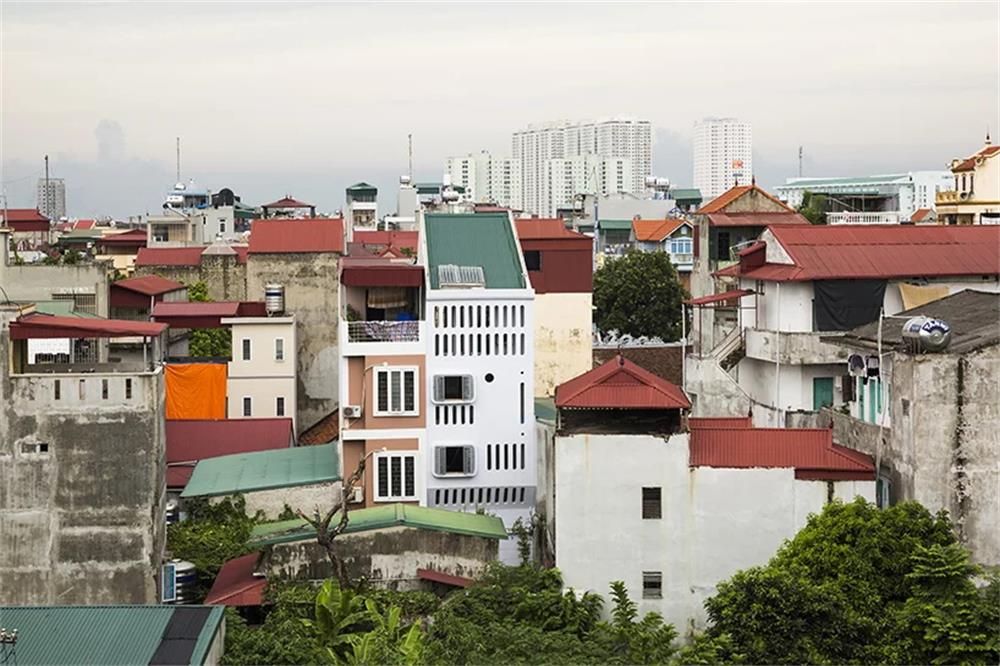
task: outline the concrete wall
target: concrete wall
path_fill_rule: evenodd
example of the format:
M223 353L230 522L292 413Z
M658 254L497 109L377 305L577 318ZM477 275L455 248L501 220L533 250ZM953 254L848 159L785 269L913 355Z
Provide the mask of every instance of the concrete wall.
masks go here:
M535 396L553 396L556 386L592 369L592 294L588 293L563 293L535 294Z
M196 266L135 266L135 276L156 275L180 282L186 285L191 285L199 281L205 282L210 298L217 301L240 301L247 300L247 265L239 263L234 255L202 255L200 264ZM263 300L262 291L257 300Z
M427 586L417 576L417 569L426 568L453 575L473 578L481 572L487 563L497 559L497 539L398 526L374 531L345 535L337 538L336 543L347 564L348 575L355 579L364 578L376 586L399 590L414 589ZM268 576L294 580L319 580L332 577L332 572L326 552L313 540L274 545L268 548L261 566Z
M341 482L335 482L315 484L293 487L254 491L243 493L246 504L246 514L251 516L262 510L266 519L276 520L286 506L310 515L318 508L324 512L340 497ZM212 498L213 503L218 503L227 497Z
M109 293L110 283L108 275L110 264L102 263L83 263L75 265L47 265L33 264L4 266L0 260L0 284L4 289L8 298L14 301L26 301L53 300L58 297L73 294L90 294L95 296L96 307L95 314L107 318L109 314Z
M821 511L829 493L828 481L796 481L793 469L726 469L689 467L688 435L682 434L665 439L642 435L587 435L557 436L555 443L555 534L556 564L562 572L566 586L580 591L592 590L607 597L609 582L622 579L641 612L658 611L683 633L689 626L704 627L703 601L715 593L717 583L747 567L764 563L805 524L809 514ZM642 487L662 488L662 519L641 519ZM874 498L874 482L832 481L836 498L851 499L858 494L868 499ZM643 572L662 572L663 599L643 599L642 591Z
M299 432L305 430L338 407L338 375L339 276L338 269L339 253L295 253L291 254L250 254L247 262L246 299L263 301L265 284L272 283L285 285L285 311L295 316L298 351L297 376L297 405L296 426Z
M685 374L683 386L692 403L691 415L696 417L711 416L744 416L748 414L752 403L749 395L734 378L723 369L713 357L701 358L689 353L685 358Z
M6 321L0 331L0 358L4 359L0 387L0 553L0 605L150 603L157 600L156 578L164 549L164 385L162 372L124 375L9 375ZM124 380L132 380L132 400L124 399ZM109 381L109 399L101 398L100 382ZM32 452L33 444L48 444L48 453ZM54 398L54 381L61 381L61 399ZM82 400L78 382L84 381Z

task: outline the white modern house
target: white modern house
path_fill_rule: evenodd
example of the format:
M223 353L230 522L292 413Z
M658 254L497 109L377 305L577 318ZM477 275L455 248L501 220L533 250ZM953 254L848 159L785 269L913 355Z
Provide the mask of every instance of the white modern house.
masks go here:
M874 498L874 464L869 456L832 444L832 430L752 429L749 418L682 419L690 404L681 389L618 356L597 368L560 386L556 394L557 426L545 451L547 523L554 538L555 562L568 589L606 594L611 581L622 579L641 613L656 611L681 631L704 627L704 601L715 593L717 584L742 569L764 563L831 499Z
M228 367L227 390L227 411L230 418L259 418L290 417L295 422L297 406L296 393L297 343L294 315L265 317L238 317L221 319L222 324L230 327L232 339L232 352Z
M831 224L895 224L913 221L914 214L923 209L934 210L937 193L952 189L953 182L952 173L947 170L931 170L895 174L859 177L817 178L792 177L787 179L786 184L774 188L779 197L789 205L796 208L801 205L806 192L825 196L830 210L827 214L827 222Z
M739 262L715 274L732 280L732 290L692 301L695 310L692 338L700 337L698 309L724 301L739 303L740 321L715 347L687 357L685 389L691 394L695 414L745 414L752 402L755 424L785 426L790 412L813 412L824 406L836 407L854 401L858 382L848 374L848 350L821 339L866 324L965 289L1000 292L1000 228L989 226L790 225L768 227L754 244L739 252Z

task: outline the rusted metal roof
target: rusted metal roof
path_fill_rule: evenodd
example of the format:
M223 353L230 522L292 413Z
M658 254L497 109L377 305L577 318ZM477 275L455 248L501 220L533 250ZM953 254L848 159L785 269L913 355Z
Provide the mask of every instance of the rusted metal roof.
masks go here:
M134 277L116 281L112 283L112 287L119 288L149 296L159 295L175 291L186 289L186 287L181 283L158 276L154 275L146 276Z
M314 208L313 204L306 203L295 199L287 195L285 197L273 202L261 205L261 208Z
M381 245L399 248L409 248L415 251L419 241L419 232L407 230L354 230L353 237L354 242L369 245Z
M344 252L344 231L343 220L339 218L310 218L308 219L260 219L252 221L249 245L249 254L274 253L307 253Z
M688 305L693 305L697 306L722 302L733 300L747 295L754 294L753 290L745 289L740 289L705 296L682 301Z
M263 594L267 585L266 577L256 575L256 566L261 552L254 552L228 561L221 567L205 600L204 604L234 606L260 606L263 602Z
M167 325L162 323L122 320L29 314L18 319L10 324L10 339L80 338L111 338L140 336L145 337L155 337L167 330Z
M688 427L690 431L710 429L727 429L752 428L752 419L749 415L739 417L688 417Z
M465 588L469 587L474 584L475 580L468 578L449 574L431 569L419 568L416 575L421 579L444 584L456 587Z
M166 460L168 464L194 461L221 456L254 451L287 448L293 444L292 418L248 418L244 419L198 420L165 420L166 446Z
M745 428L711 429L693 429L690 435L690 466L696 467L739 468L795 468L796 479L875 480L874 461L866 454L833 444L831 429Z
M154 320L168 324L175 328L218 328L222 326L221 319L233 317L258 317L266 315L265 305L262 301L171 302L163 301L154 304L151 315Z
M423 267L418 265L394 263L387 260L382 261L377 260L364 263L353 263L345 261L341 273L341 282L347 286L370 287L420 287L423 283Z
M566 228L564 220L557 218L530 218L515 220L517 235L519 240L544 240L567 239L585 239L589 242L592 242L590 238L582 234Z
M703 206L696 212L699 214L715 213L723 211L726 207L751 191L755 191L760 194L790 211L792 210L785 204L775 197L762 189L755 184L743 186L736 186L728 190Z
M687 397L679 387L655 375L619 355L600 366L560 385L556 390L555 401L558 408L598 409L602 408L621 409L688 409L691 405Z

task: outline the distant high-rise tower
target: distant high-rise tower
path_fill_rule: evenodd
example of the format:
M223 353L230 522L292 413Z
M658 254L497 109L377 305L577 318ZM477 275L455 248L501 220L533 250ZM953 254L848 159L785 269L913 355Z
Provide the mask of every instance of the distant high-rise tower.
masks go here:
M557 208L571 205L576 194L608 194L618 192L641 194L645 189L645 178L651 174L651 123L647 119L614 118L598 121L563 121L533 125L512 135L512 157L521 161L524 210L545 216L554 215ZM588 173L582 176L559 177L559 182L550 181L550 175L578 171L581 164ZM582 184L572 185L568 191L562 187L570 181ZM618 190L619 176L628 174ZM596 159L577 160L589 156Z
M478 154L447 158L445 164L445 173L450 175L452 184L463 186L469 199L476 203L492 203L518 210L523 209L522 186L522 160L510 158L496 158L486 151Z
M59 219L66 216L65 184L62 178L39 178L37 186L37 209L43 214L51 219ZM49 186L46 188L46 181Z
M752 153L752 132L751 125L733 118L706 118L695 124L693 185L700 190L704 202L708 202L737 184L742 185L749 185L753 176Z

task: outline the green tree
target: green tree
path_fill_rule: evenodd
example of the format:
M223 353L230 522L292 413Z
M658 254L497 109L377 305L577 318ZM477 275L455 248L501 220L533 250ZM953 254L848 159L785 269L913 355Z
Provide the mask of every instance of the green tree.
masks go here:
M796 210L812 224L826 224L826 196L805 191L803 194L802 204Z
M595 310L595 322L601 331L616 330L620 333L635 336L657 336L666 341L677 341L681 335L681 301L689 296L681 284L669 254L662 252L645 253L634 251L605 263L594 275L593 299Z
M711 625L698 647L724 656L724 661L744 660L750 663L917 663L977 661L984 654L997 661L996 640L987 641L990 618L988 594L974 589L972 579L975 569L968 566L945 513L933 515L917 503L905 503L882 510L860 499L850 503L831 502L765 565L742 571L718 586L718 594L705 603Z
M231 330L227 327L210 329L195 329L191 331L189 338L189 355L196 357L219 357L228 358L231 354ZM190 302L213 302L209 296L207 286L204 281L198 281L188 286L188 297Z

